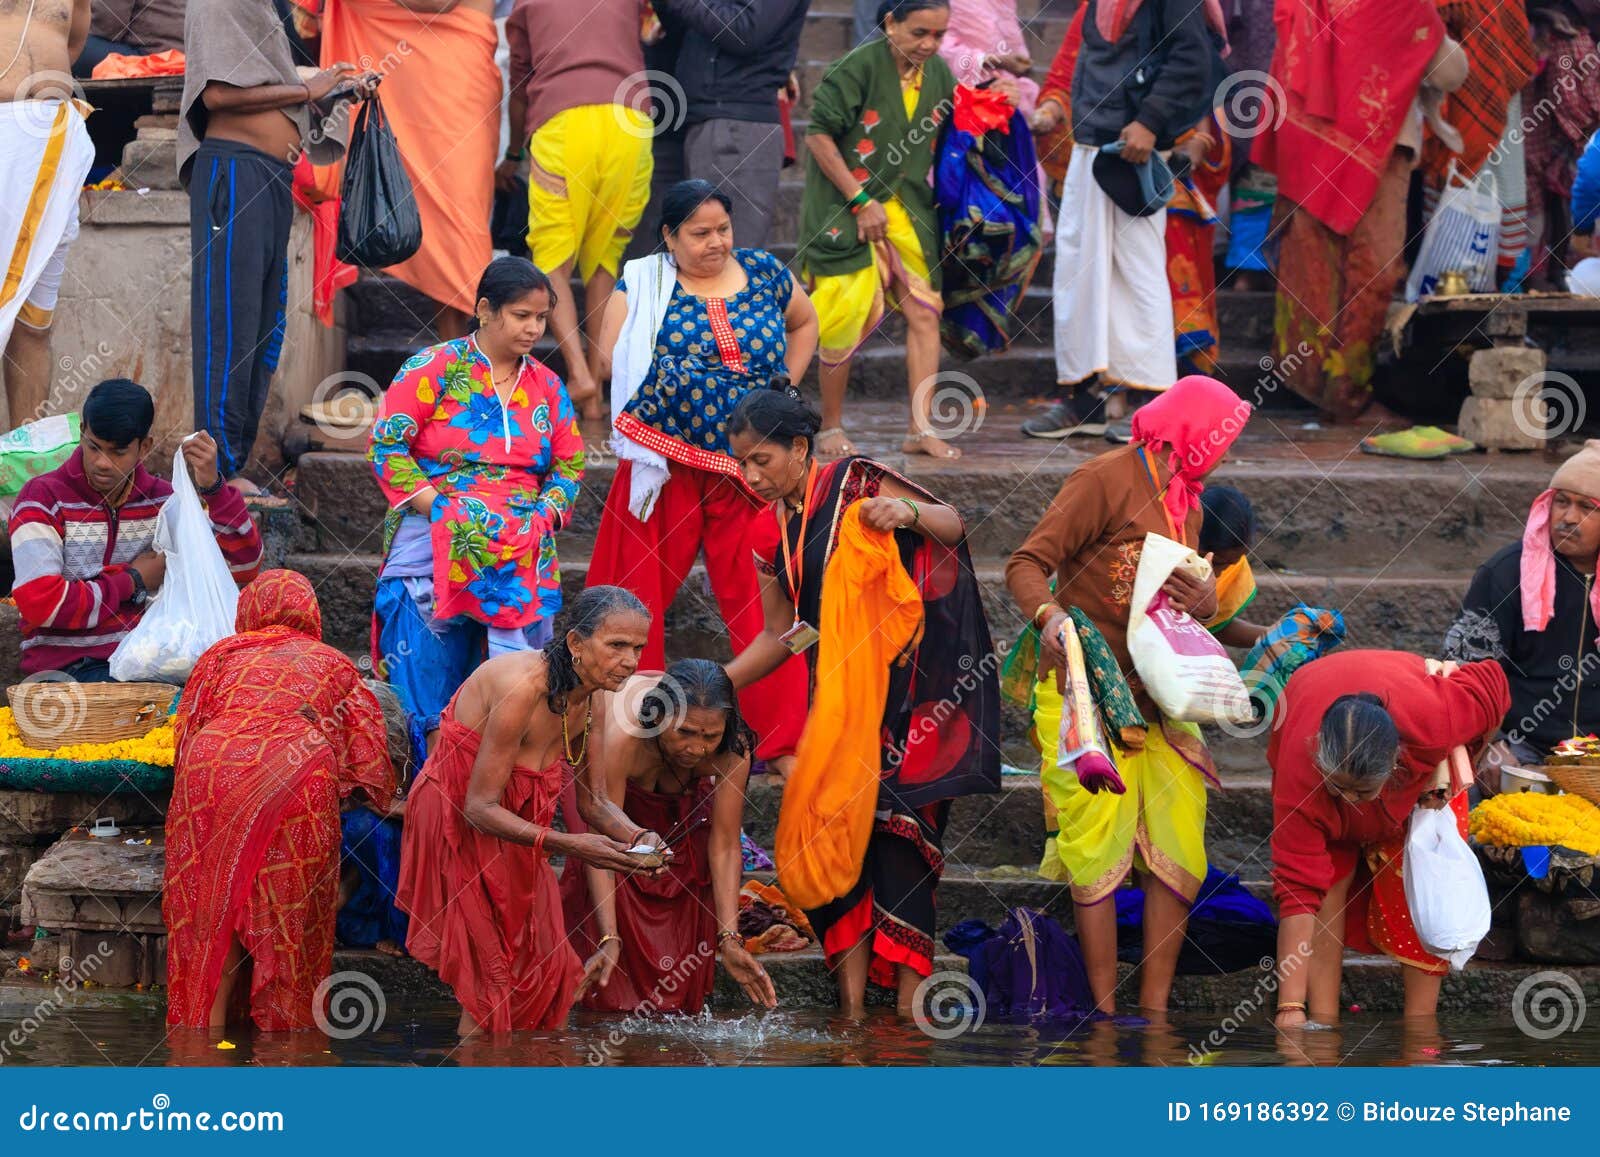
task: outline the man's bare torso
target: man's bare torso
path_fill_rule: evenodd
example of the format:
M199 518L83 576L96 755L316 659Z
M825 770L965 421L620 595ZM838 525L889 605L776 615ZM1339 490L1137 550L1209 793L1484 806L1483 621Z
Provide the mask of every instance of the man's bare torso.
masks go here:
M72 29L74 0L0 0L0 68L11 62L10 67L0 78L0 101L47 99L71 99L73 92L70 75L71 63L69 44Z

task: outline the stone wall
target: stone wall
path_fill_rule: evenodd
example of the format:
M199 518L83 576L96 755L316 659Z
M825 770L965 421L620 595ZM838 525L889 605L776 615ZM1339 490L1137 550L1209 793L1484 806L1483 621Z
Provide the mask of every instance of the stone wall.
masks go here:
M106 377L127 376L145 384L156 398L156 448L148 465L164 474L179 439L194 428L190 353L188 196L177 190L151 189L144 191L85 191L81 201L81 234L71 249L54 328L52 351L56 364L49 413L78 410L89 388ZM344 326L325 327L312 315L313 245L310 217L297 212L290 243L289 314L283 354L254 454L266 465L280 469L282 433L324 379L344 368Z

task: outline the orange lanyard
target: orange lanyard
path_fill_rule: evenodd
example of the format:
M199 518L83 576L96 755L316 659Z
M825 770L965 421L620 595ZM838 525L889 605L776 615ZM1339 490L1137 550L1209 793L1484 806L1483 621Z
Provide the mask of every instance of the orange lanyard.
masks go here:
M816 465L814 460L809 464L804 497L802 502L800 531L796 558L792 558L787 530L789 520L786 515L780 525L780 543L782 550L785 574L791 583L791 600L796 608L796 621L799 621L798 606L804 567L804 554L807 528L812 505L812 494L816 473ZM781 509L783 505L781 498L777 504Z
M1144 446L1139 446L1138 451L1154 489L1156 497L1165 518L1171 539L1183 545L1188 545L1182 532L1174 522L1171 514L1164 501L1164 493L1155 468Z

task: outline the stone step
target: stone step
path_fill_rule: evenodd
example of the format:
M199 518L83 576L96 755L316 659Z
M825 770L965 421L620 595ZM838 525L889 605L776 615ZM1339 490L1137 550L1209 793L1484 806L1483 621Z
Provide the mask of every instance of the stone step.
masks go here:
M1015 342L1011 348L971 361L941 354L941 373L965 376L979 383L989 399L1019 402L1054 396L1058 387L1051 333L1037 318L1028 321L1028 339ZM903 397L907 388L904 347L889 336L901 330L902 323L892 315L879 330L868 337L851 363L849 397L881 400ZM1220 364L1215 376L1264 409L1309 412L1303 402L1261 367L1271 365L1268 349L1225 343L1220 352ZM404 361L433 340L424 335L412 335L416 340L389 334L351 337L347 349L346 374L364 377L376 391L392 380ZM548 336L535 347L536 356L565 378L565 361ZM799 386L816 396L818 368L814 360Z
M978 867L947 865L937 887L938 920L936 933L941 937L957 924L970 919L979 919L993 927L999 927L1013 908L1026 907L1046 913L1071 932L1074 927L1074 915L1069 885L1039 877L1036 856L1034 864ZM1265 875L1257 878L1241 878L1241 882L1253 894L1271 903L1271 883ZM768 871L746 874L765 883L775 883L776 873Z
M1276 985L1269 968L1258 967L1220 975L1179 975L1172 990L1172 1009L1177 1012L1227 1013L1232 1022L1264 1031L1270 1027ZM1450 974L1443 982L1439 1008L1445 1014L1481 1013L1486 1009L1510 1009L1519 986L1549 965L1473 961L1464 972ZM796 952L764 955L760 960L774 981L781 1008L834 1008L837 988L820 950L814 947ZM1360 1015L1398 1013L1403 1007L1403 966L1386 957L1345 954L1341 1006L1360 1008ZM426 967L409 958L396 959L371 951L337 950L333 970L366 973L389 995L449 999L451 994ZM720 967L711 1004L716 1010L737 1013L748 1008L748 1001ZM1600 999L1600 966L1564 965L1562 969L1581 990L1590 1004ZM1127 1012L1137 1000L1136 967L1121 963L1117 990L1119 1006ZM936 971L965 973L966 961L956 954L941 952L935 959ZM890 990L869 986L868 1003L885 1004L892 1002ZM1328 1063L1337 1063L1341 1054L1335 1039ZM1226 1032L1219 1037L1219 1047L1226 1048ZM1045 1053L1054 1047L1040 1044Z
M1257 509L1260 535L1253 554L1257 571L1423 578L1467 574L1500 546L1519 537L1527 506L1547 483L1554 459L1545 455L1458 456L1439 462L1407 462L1352 453L1353 436L1307 430L1289 414L1268 414L1255 417L1213 480L1243 488ZM1103 440L1079 438L1050 442L1025 439L1015 432L1027 409L992 399L984 409L970 409L973 430L959 441L967 456L951 463L898 453L904 413L897 402L852 402L845 417L859 448L958 504L966 520L974 558L1001 561L1020 545L1071 470L1106 448ZM376 553L386 504L362 456L319 451L299 458L295 497L309 531L301 536L281 535L286 544L329 552ZM564 559L589 548L614 469L601 425L591 423L584 431L590 459L574 519L558 540ZM948 386L963 397L971 388L947 378Z

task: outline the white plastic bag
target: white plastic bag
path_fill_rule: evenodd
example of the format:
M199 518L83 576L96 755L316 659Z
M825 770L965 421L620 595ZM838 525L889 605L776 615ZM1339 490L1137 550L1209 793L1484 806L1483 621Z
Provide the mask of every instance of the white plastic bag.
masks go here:
M1415 810L1412 815L1404 853L1403 875L1406 900L1420 943L1429 952L1448 961L1453 969L1461 971L1491 927L1491 906L1485 879L1479 861L1458 831L1456 814L1448 808Z
M139 622L113 653L109 662L113 680L184 683L201 654L214 643L235 633L238 591L179 449L174 457L172 477L174 492L159 512L154 539L156 549L167 558L163 581Z
M1406 281L1406 301L1413 302L1434 292L1439 279L1448 271L1463 271L1472 293L1491 292L1495 287L1500 226L1502 211L1495 174L1487 165L1474 179L1462 181L1452 160L1436 209L1426 226L1418 257Z
M1172 610L1161 588L1176 569L1202 580L1211 574L1211 565L1186 546L1158 534L1147 534L1134 582L1127 645L1135 667L1151 697L1168 717L1178 721L1199 723L1248 722L1254 718L1249 696L1234 664L1221 644L1188 614Z

